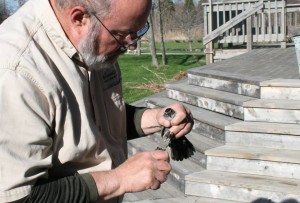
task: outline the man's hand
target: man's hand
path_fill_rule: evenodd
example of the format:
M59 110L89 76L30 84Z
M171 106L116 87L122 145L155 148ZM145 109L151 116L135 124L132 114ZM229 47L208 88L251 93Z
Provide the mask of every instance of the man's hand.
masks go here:
M169 154L165 151L155 150L157 151L148 151L139 153L131 157L117 168L109 171L97 172L90 173L95 180L100 198L99 202L113 198L129 192L136 192L143 191L147 189L158 189L162 183L166 181L168 175L171 169L171 165L169 163Z
M182 104L181 103L178 103L171 105L164 108L159 111L156 117L156 119L160 125L169 128L170 132L177 138L179 138L187 134L191 131L192 128L194 123L192 115L190 109L189 109ZM170 108L176 112L175 117L171 119L166 119L164 115L166 110L166 109Z
M143 191L147 189L158 189L162 183L166 181L168 175L171 169L171 165L169 163L169 156L167 152L163 151L145 151L147 152L142 152L135 155L131 157L123 164L116 168L116 172L119 177L121 181L121 187L123 187L123 191L128 192L136 192Z
M172 105L171 105L164 108L150 109L146 110L143 115L142 117L141 126L145 134L150 134L158 131L161 130L161 126L167 127L174 134L176 138L179 138L185 135L191 131L194 123L192 115L190 109L186 107L182 104L181 103L177 103ZM170 120L167 119L163 116L167 108L169 108L173 109L176 113L175 117Z

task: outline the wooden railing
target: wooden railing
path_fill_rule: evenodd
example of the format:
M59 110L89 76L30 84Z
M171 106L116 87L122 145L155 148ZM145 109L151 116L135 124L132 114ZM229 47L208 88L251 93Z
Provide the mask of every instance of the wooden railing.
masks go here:
M203 4L204 10L204 36L203 40L206 45L206 53L209 55L213 55L214 45L216 43L220 45L225 43L230 44L239 43L247 43L248 50L252 49L252 43L281 43L281 47L286 47L286 43L291 35L300 34L298 31L300 27L300 5L296 4L291 5L287 5L285 0L236 0L221 2L213 2L210 0L208 2ZM212 63L212 58L208 60Z
M263 2L264 5L262 9L256 12L256 14L251 16L251 26L253 37L253 42L280 42L285 40L286 32L285 28L286 26L286 22L285 18L286 14L285 7L286 9L286 4L285 0L268 0ZM223 3L203 4L204 8L205 30L205 34L208 35L211 31L216 30L221 26L242 12L246 12L259 2L258 0L241 0L239 1L232 1ZM215 40L220 43L242 43L247 42L247 23L245 18L239 24L229 29L224 33L220 36L216 37Z
M287 30L287 40L290 41L292 36L300 34L300 4L287 4L286 11Z
M233 18L231 14L230 17L228 21L224 20L226 19L226 10L225 11L225 13L223 9L222 14L224 15L222 16L223 24L220 25L220 20L219 22L220 16L220 11L217 11L217 28L210 32L204 37L203 42L205 44L209 43L217 37L218 37L227 32L226 34L230 33L229 39L230 43L235 42L239 42L239 28L237 25L241 23L246 19L263 8L264 4L262 1L250 6L250 3L245 11L241 12L235 12L236 15ZM245 31L245 26L243 26L241 31ZM243 32L243 36L245 39L245 32ZM224 5L224 10L226 8ZM214 24L211 24L211 28L212 26ZM238 5L236 5L237 7L238 9ZM236 28L231 28L234 27Z

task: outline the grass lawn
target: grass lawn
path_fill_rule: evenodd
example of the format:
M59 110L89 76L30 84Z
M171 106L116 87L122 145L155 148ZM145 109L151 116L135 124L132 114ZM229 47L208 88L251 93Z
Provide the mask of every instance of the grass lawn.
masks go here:
M177 41L166 41L165 43L165 47L168 53L181 53L189 50L189 43L185 41L175 42ZM197 50L195 53L199 53L199 50L203 50L204 48L202 41L198 40L199 41L195 40L192 44L192 48L194 51ZM150 53L149 43L145 41L143 41L141 45L142 52L145 53ZM158 42L156 44L156 48L159 50L156 52L162 52L160 51L161 47L161 44L162 43Z
M119 63L121 67L122 73L122 80L124 96L127 103L131 103L138 100L151 95L157 92L162 90L164 84L173 81L175 76L184 75L188 69L201 66L205 64L204 55L168 55L168 65L158 68L151 65L151 55L143 55L139 56L135 55L124 55L119 58ZM160 62L161 60L160 56L159 58Z

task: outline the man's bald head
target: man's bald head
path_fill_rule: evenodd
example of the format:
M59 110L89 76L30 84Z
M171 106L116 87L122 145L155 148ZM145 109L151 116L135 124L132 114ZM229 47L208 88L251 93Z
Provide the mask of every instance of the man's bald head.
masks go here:
M55 3L58 9L62 11L62 10L76 6L81 6L85 8L86 8L89 13L96 13L100 18L104 18L105 16L109 16L111 13L111 11L116 12L116 15L117 14L124 11L126 12L130 10L136 10L142 4L146 5L149 8L151 8L152 2L152 0L55 0ZM145 14L148 15L150 10L146 11L145 9Z

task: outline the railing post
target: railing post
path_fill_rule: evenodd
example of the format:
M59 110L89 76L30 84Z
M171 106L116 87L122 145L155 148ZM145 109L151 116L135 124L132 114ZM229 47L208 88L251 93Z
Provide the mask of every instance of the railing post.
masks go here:
M247 19L247 51L251 51L252 49L253 40L252 31L252 16L249 16Z
M293 36L293 39L295 47L296 54L298 66L298 70L300 74L300 35L295 35L297 36Z
M213 63L213 41L212 41L207 44L206 45L205 55L206 57L206 64L210 64ZM213 13L212 0L209 0L209 14L208 21L209 23L208 27L209 25L208 32L210 33L212 32L213 20Z
M287 37L287 22L286 13L287 15L286 8L286 1L284 0L282 2L282 9L281 24L282 33L284 37L284 39L281 43L281 48L286 48L287 46L287 41L286 43Z

